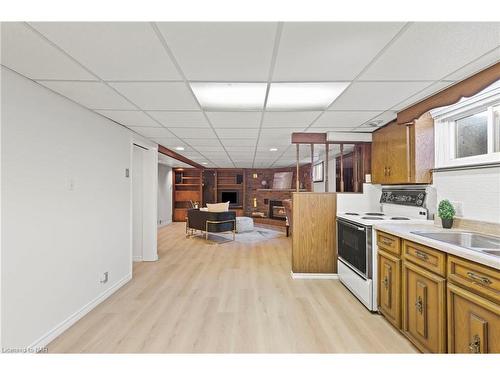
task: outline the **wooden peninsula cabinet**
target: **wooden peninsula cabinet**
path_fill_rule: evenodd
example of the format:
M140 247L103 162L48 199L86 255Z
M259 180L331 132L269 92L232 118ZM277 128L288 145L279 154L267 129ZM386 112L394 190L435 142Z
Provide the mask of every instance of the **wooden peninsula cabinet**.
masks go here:
M500 271L399 237L382 231L377 231L378 263L378 311L392 324L397 328L422 352L435 353L500 353Z
M401 125L394 121L374 132L372 142L372 182L379 184L427 183L431 183L432 179L431 170L434 166L434 122L430 114L426 113L412 123L411 124Z

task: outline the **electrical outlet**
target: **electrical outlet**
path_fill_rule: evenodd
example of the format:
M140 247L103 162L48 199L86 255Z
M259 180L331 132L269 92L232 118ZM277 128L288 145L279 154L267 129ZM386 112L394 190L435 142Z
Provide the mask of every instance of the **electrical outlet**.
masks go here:
M455 201L451 201L450 203L452 204L455 209L456 213L456 216L461 217L463 217L463 202Z
M103 273L100 278L100 283L105 284L103 283L107 283L109 278L109 274L107 270L106 272Z
M75 188L75 181L73 177L69 177L67 181L67 188L69 191L73 191Z

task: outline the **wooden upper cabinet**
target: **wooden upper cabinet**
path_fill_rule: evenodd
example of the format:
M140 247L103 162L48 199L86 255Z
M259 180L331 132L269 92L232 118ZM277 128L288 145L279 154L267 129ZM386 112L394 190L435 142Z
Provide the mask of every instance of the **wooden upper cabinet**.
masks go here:
M413 123L406 125L399 125L394 121L373 133L372 150L372 182L382 184L421 183L431 183L432 179L431 170L434 165L434 122L430 114L426 113Z

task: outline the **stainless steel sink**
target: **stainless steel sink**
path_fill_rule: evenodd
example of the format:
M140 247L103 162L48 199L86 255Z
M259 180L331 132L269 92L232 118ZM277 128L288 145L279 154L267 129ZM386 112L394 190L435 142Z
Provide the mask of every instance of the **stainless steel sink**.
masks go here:
M493 236L472 232L433 232L415 231L411 233L428 238L458 246L493 255L500 256L500 237Z

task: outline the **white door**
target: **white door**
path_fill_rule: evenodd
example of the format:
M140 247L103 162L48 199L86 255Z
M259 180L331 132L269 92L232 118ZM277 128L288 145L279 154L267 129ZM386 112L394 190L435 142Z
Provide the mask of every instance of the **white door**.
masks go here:
M133 255L133 261L141 261L143 257L143 156L145 150L139 146L133 145L132 177L132 233Z

